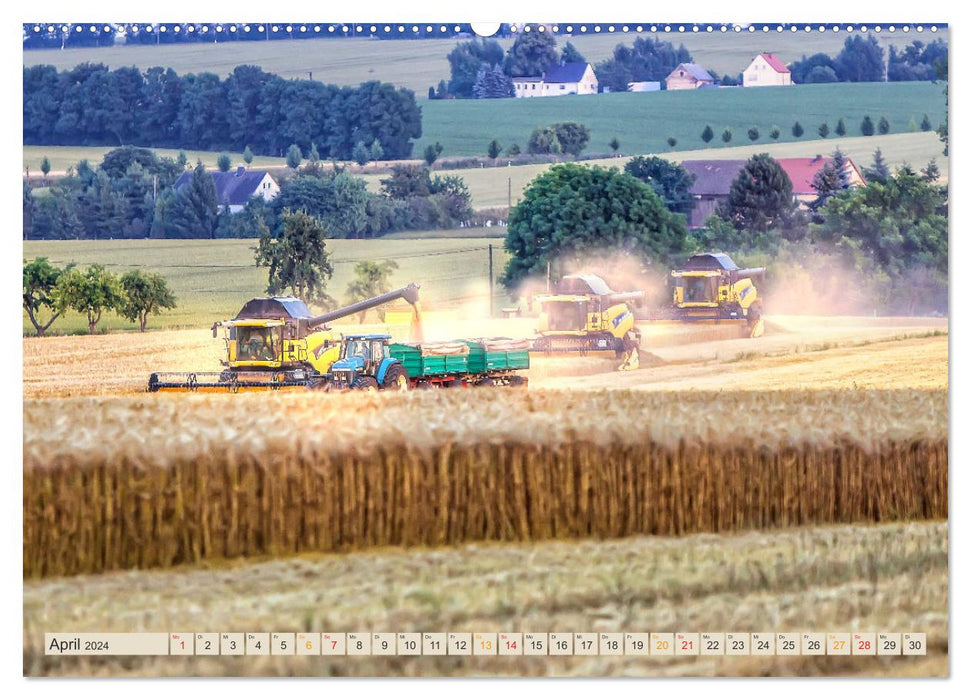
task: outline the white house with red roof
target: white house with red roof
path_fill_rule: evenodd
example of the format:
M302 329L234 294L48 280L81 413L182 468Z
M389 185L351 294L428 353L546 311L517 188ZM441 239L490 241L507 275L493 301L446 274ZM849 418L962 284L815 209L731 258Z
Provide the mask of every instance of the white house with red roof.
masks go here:
M792 85L790 69L776 56L769 53L760 53L743 72L743 87Z

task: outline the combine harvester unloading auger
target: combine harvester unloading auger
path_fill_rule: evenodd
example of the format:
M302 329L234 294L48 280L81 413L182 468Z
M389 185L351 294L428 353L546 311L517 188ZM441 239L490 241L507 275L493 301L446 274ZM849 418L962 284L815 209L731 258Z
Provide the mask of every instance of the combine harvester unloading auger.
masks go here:
M414 340L421 341L421 319L419 301L419 285L412 283L405 287L313 317L305 302L293 297L254 298L245 304L235 318L212 324L213 338L217 337L219 328L225 329L226 359L221 361L225 369L220 371L180 372L158 372L150 375L148 391L226 391L230 392L324 387L332 364L338 359L341 349L341 336L327 327L327 323L401 299L406 300L412 307L412 334Z

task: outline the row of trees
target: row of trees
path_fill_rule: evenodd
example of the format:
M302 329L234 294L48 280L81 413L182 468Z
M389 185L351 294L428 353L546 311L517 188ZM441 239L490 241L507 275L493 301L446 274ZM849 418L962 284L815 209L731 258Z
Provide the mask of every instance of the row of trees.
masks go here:
M51 186L45 196L35 197L30 184L23 183L23 238L36 239L207 238L260 238L263 225L274 231L283 209L302 210L321 220L332 237L349 238L373 237L400 230L422 230L454 227L472 218L471 197L463 180L455 176L432 176L427 166L395 165L378 193L369 192L363 179L354 177L341 168L324 170L316 159L308 161L291 175L282 174L280 195L270 203L257 195L237 215L220 206L212 176L198 162L188 183L177 191L172 185L185 168L184 156L176 160L158 157L147 149L127 147L109 152L96 170L83 160L74 171Z
M158 274L135 270L124 273L120 278L106 270L103 265L94 264L82 270L71 264L63 268L55 266L45 257L39 257L29 262L24 259L23 270L23 308L35 330L37 336L42 336L65 311L72 310L86 316L89 333L95 333L97 325L105 312L114 311L129 321L139 323L140 331L145 332L149 315L159 314L162 310L175 308L176 300L163 277Z
M788 261L818 261L822 270L846 270L845 288L864 287L878 291L878 306L907 312L946 311L948 255L947 222L947 188L937 184L939 173L933 161L920 173L904 165L891 173L878 150L872 166L865 171L867 186L849 187L845 157L838 151L812 182L818 195L805 212L795 200L791 181L779 164L766 153L751 157L733 183L727 200L701 230L687 231L685 217L694 205L689 191L694 177L680 166L656 157L633 158L622 172L569 164L556 166L534 180L511 215L505 245L512 255L501 281L515 294L529 278L545 276L548 265L561 266L593 256L601 257L615 251L630 255L658 273L696 251L719 250L771 260ZM784 287L785 275L775 278Z
M414 140L421 137L421 113L412 91L372 80L357 87L340 87L311 80L285 80L256 66L240 65L224 80L212 73L177 75L173 69L121 67L111 71L103 64L85 63L60 73L53 66L41 65L23 68L23 136L25 144L109 145L132 144L155 147L167 146L241 152L246 148L263 155L282 156L293 143L306 155L314 143L325 157L350 161L359 142L370 148L378 141L387 159L410 158Z
M792 63L790 69L793 82L798 83L864 82L891 81L932 80L938 77L936 67L947 60L947 44L943 39L937 39L927 44L917 39L902 49L891 46L886 61L883 49L872 35L865 38L858 35L847 38L841 51L835 58L823 53L817 53Z
M876 126L869 115L865 115L859 127L860 135L871 136L877 133L884 135L890 132L890 124L886 117L881 116ZM832 133L838 136L845 136L848 132L844 118L839 118L832 132L827 122L823 122L817 127L816 132L820 138L826 138ZM934 129L928 115L924 114L919 126L913 118L908 126L908 130L913 132L919 129L926 132ZM706 144L711 142L716 135L711 125L706 125L701 134L701 138ZM805 134L805 129L800 122L796 120L791 128L792 137L799 139ZM761 133L756 125L748 129L746 133L749 139L754 142L761 138ZM721 132L721 140L726 143L732 142L733 134L732 130L727 127ZM769 137L773 140L779 139L782 132L778 126L773 126L768 133Z

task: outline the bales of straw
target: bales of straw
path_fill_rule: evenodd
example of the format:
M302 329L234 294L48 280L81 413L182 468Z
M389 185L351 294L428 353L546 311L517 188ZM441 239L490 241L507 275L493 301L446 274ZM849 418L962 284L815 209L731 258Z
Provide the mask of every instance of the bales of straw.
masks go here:
M150 397L26 402L24 446L24 576L33 577L174 565L214 558L347 550L390 545L445 545L478 540L523 540L725 531L842 522L947 518L947 409L945 392L808 392L688 394L585 393L448 390L391 396L301 394L265 396Z

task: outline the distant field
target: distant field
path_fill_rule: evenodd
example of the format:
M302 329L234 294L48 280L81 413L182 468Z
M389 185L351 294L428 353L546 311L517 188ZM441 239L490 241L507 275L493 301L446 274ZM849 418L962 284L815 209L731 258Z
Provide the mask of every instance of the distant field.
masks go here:
M817 139L780 143L762 141L752 145L745 138L746 145L705 149L663 152L657 154L673 161L689 159L746 159L757 153L767 152L776 157L811 157L817 155L830 155L838 146L862 168L871 164L874 151L879 147L891 167L908 163L916 167L922 167L935 157L945 182L947 178L948 159L942 155L942 145L935 133L918 132L867 137ZM526 186L538 175L552 167L549 163L495 168L477 168L435 171L437 175L459 175L468 186L476 208L502 207L507 205L511 179L512 205L516 204ZM623 168L629 157L581 161L585 165L594 165ZM371 191L378 191L384 175L364 175Z
M353 85L369 80L382 80L412 89L420 96L427 95L427 88L450 76L447 56L459 39L437 39L386 41L368 38L148 46L38 50L24 51L24 65L49 64L66 70L86 61L101 62L111 67L134 65L142 69L158 65L172 68L179 73L210 71L226 76L239 64L253 64L287 78L313 78L330 84ZM740 73L758 51L772 51L788 62L820 51L834 55L839 52L846 38L845 34L810 32L771 34L741 32L687 34L646 32L642 36L651 36L686 45L695 61L721 74ZM617 44L633 45L636 33L592 33L588 35L557 36L559 47L569 41L577 47L588 61L595 63L611 56ZM937 35L947 39L947 31L935 34L898 33L881 35L882 43L902 46L918 38L927 42ZM510 47L514 39L501 39L500 44L505 48Z
M726 126L733 131L732 145L748 144L747 130L754 125L760 132L758 144L770 143L769 133L774 124L781 128L780 142L816 139L818 126L826 121L832 133L840 117L844 119L849 137L859 136L861 119L868 114L875 123L883 116L889 121L891 133L907 132L912 119L918 125L926 113L935 128L944 117L943 86L929 82L895 83L839 84L694 91L665 91L653 93L624 93L510 100L501 101L467 100L429 101L423 105L423 137L414 148L420 154L429 143L440 142L446 155L485 155L488 143L496 138L505 149L516 142L524 151L532 129L561 121L578 121L590 129L589 153L610 153L609 142L616 136L622 153L647 153L668 151L667 137L675 137L679 149L705 149L701 134L707 124L716 132L712 145L722 145L721 135ZM795 139L790 128L798 120L806 131L801 139Z
M254 265L252 248L257 242L253 240L136 240L132 241L24 241L23 256L28 259L45 255L58 265L75 262L82 266L97 262L118 274L137 267L162 274L169 282L178 299L178 308L150 319L150 328L169 327L208 328L213 321L231 317L249 298L265 295L267 271ZM391 281L398 287L414 280L422 285L422 299L434 308L453 309L462 306L482 311L488 309L488 245L493 244L496 275L504 268L507 257L500 240L475 238L459 239L399 240L335 240L327 242L336 271L327 291L342 302L356 262L367 260L396 260L399 266ZM86 330L86 322L80 315L72 313L56 321L50 332L59 333ZM131 329L138 327L113 314L106 314L99 327L108 330ZM508 304L497 286L496 308ZM24 314L24 333L32 333L33 328Z

